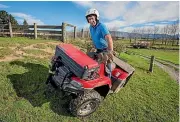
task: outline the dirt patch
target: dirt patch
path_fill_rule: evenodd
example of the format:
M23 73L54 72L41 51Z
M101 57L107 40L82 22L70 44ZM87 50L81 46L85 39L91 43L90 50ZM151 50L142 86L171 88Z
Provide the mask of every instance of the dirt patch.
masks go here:
M32 44L27 46L17 45L13 45L7 48L11 48L9 49L14 50L14 54L9 55L4 57L1 59L0 58L0 62L5 61L10 61L23 58L23 56L27 56L37 58L47 58L52 56L49 54L54 54L54 50L50 47L47 46L50 45L57 45L61 43L62 42L46 42L44 43L40 43ZM46 54L48 55L39 55L24 53L26 52L22 51L27 49L29 49L40 50L48 53ZM40 48L35 48L38 47L39 44L41 44L45 46L46 46L48 47L44 49ZM0 47L0 49L4 48L5 47Z
M41 45L41 44L45 46L48 46L48 44L55 45L61 44L63 42L46 42L44 43L39 43L28 45L30 46L23 47L23 49L33 49L37 47L37 45Z
M32 47L36 44L32 44L32 45L24 47L22 48L25 49L34 49L34 47Z
M153 63L161 68L170 75L171 78L177 81L177 83L180 83L179 78L179 69L178 71L171 67L167 65L165 65L162 63L157 61L153 61L155 62ZM148 57L140 56L141 57L147 60L149 60L149 58Z
M47 49L38 49L44 51L45 51L45 52L53 54L54 52L55 51L50 48L45 48Z
M23 51L19 50L15 52L17 55L23 55L25 53Z
M8 47L11 49L14 50L18 47L17 46Z
M12 55L8 56L4 57L6 58L0 59L0 62L9 61L17 60L18 59L22 59L24 57L13 56L15 55Z
M46 42L46 44L58 45L62 43L63 42Z
M41 48L36 48L36 45L38 44L33 44L29 46L22 48L25 49L35 49L40 50L53 54L54 52L54 50L53 49L47 46L49 45L47 44L49 44L53 45L51 44L56 45L60 43L52 42L48 42L46 43L37 43L39 44L43 44L43 45L48 47L48 48L43 49Z
M48 56L46 56L39 55L37 56L38 55L24 53L23 56L28 56L36 58L44 58Z
M159 62L155 61L154 63L161 68L171 76L171 78L175 80L179 83L180 82L179 79L179 71L178 71L171 67L165 65Z

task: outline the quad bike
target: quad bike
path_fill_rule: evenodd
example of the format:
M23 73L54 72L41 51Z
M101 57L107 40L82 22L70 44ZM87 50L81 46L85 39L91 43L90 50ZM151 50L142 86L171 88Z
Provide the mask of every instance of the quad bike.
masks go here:
M117 93L121 88L125 86L135 70L130 65L115 57L112 64L113 66L112 75L111 80L108 76L108 74L106 71L106 65L102 61L98 60L95 52L88 53L86 54L72 45L73 44L61 44L56 46L55 55L52 59L50 66L49 75L46 82L48 84L50 84L55 88L61 91L67 95L64 96L72 96L69 102L69 110L74 116L83 117L87 116L94 112L98 107L101 102L108 94L113 93Z

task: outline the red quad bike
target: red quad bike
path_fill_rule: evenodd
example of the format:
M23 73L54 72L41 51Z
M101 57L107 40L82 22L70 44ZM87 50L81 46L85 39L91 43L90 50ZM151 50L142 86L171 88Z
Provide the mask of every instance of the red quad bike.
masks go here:
M72 45L73 44L61 44L56 46L55 55L52 59L51 63L48 77L46 83L52 85L54 88L59 89L68 96L72 96L69 102L69 111L75 116L80 117L84 117L89 115L94 112L98 107L101 102L108 94L113 93L117 93L121 88L125 86L132 75L135 71L133 67L126 63L116 57L114 57L112 74L112 78L110 79L107 74L106 69L107 69L105 64L98 60L96 53L92 52L86 54Z

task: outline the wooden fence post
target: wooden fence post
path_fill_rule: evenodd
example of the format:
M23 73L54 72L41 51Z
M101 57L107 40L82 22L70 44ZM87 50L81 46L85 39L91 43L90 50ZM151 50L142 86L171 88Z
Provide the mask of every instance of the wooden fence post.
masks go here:
M34 38L37 39L37 25L38 24L34 23Z
M74 26L74 39L76 39L76 26Z
M66 39L66 23L63 22L62 25L62 42L65 42L66 41L65 37Z
M153 72L153 68L155 57L153 56L151 56L150 64L149 71L152 72Z
M81 37L84 38L84 30L82 29L81 33Z
M12 28L11 22L9 22L9 27L10 37L12 38L13 37Z

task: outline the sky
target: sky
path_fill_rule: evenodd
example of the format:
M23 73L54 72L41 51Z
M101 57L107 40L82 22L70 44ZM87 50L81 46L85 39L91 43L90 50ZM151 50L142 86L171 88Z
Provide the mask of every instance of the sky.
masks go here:
M11 14L15 17L19 24L22 24L25 18L29 24L36 23L40 25L60 25L64 22L75 25L79 28L87 28L89 25L86 20L85 15L86 11L91 8L94 8L98 10L100 14L100 21L106 24L108 28L126 32L130 32L135 28L142 28L158 26L161 27L165 26L167 24L171 24L179 18L179 1L144 1L146 2L140 1L99 1L101 2L95 1L56 1L52 2L44 1L29 1L31 2L25 1L0 1L0 10L4 10Z

